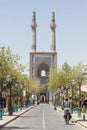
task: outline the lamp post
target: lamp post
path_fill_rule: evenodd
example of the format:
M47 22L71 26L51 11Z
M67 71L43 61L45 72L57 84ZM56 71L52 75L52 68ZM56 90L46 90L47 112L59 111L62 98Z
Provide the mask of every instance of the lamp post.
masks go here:
M8 112L9 110L9 115L12 115L13 113L12 100L12 90L11 79L10 75L7 75L7 79L9 88L10 90L9 103L9 109Z
M68 85L66 83L66 97L68 97Z
M72 94L71 101L72 99L71 106L71 113L73 113L73 90L75 82L74 78L71 82L71 86Z
M35 94L33 92L32 94L33 106L34 104L35 98Z
M56 92L54 95L55 97L55 101L54 106L56 106Z
M61 107L63 111L64 105L64 87L62 85L61 90L61 99L62 97L61 102Z
M23 106L23 97L22 93L23 85L21 83L20 88L20 110L22 110Z
M80 81L78 87L79 85L79 97L78 110L78 116L81 116L81 83Z
M26 89L26 107L29 107L29 91L30 90Z
M16 87L16 112L18 112L18 85L17 81L15 85Z
M60 89L58 87L57 91L58 99L58 106L60 106Z
M26 98L26 89L23 90L23 96L24 104L23 105L25 109L26 106L26 100L25 102Z
M54 105L54 110L56 110L56 93L54 93L54 102L55 100Z
M2 81L0 79L0 119L2 119Z
M54 91L53 96L53 105L56 106L56 93Z

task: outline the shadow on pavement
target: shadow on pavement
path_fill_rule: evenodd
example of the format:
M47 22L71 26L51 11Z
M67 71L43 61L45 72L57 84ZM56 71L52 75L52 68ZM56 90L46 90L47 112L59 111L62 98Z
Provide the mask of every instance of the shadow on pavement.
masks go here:
M20 118L35 118L40 116L20 116Z
M75 123L71 124L70 122L68 125L77 125Z

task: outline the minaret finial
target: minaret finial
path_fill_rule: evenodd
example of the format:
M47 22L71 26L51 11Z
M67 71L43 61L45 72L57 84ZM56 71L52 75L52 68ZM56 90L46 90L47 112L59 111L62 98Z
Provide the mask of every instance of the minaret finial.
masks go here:
M54 9L55 8L52 8L52 12L55 12Z

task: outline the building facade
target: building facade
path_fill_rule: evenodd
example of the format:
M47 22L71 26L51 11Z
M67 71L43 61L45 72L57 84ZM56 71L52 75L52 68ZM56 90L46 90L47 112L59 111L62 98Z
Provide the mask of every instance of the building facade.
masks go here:
M47 75L50 71L51 71L55 69L57 69L57 59L56 44L56 35L55 30L56 26L55 21L55 13L54 11L52 12L51 21L50 27L51 31L51 36L50 51L48 52L39 52L37 51L36 36L36 29L37 25L36 20L36 13L34 10L32 13L32 21L31 25L32 33L32 42L31 46L30 59L30 77L34 78L32 79L38 78L40 80L42 84L45 83L46 85ZM39 98L44 99L44 98L48 100L50 100L50 94L47 88L44 89L44 90L39 93Z

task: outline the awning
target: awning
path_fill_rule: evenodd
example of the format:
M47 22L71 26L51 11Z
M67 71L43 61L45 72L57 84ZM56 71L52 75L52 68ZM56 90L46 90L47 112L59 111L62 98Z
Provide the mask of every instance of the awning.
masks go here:
M87 83L81 86L81 91L83 92L87 92Z

